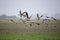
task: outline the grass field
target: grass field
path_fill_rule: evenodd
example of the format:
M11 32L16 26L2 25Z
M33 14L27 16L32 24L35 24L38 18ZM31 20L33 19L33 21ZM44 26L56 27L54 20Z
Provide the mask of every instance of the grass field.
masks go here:
M30 23L26 24L22 23L24 22L17 23L17 24L12 22L6 21L0 21L0 40L60 40L60 23L47 23L49 24L41 23L39 21L39 25L38 25L35 23L32 24L32 26L30 26Z
M26 33L22 34L14 33L15 34L8 33L4 33L6 34L3 33L1 34L0 35L0 40L60 40L60 35L56 34L49 33L43 34L45 33L41 34L35 34L37 33L32 34L28 34Z

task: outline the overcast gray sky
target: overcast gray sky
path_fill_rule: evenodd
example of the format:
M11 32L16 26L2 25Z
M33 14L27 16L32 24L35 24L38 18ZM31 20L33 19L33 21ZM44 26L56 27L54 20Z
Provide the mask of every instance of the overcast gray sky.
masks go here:
M32 15L32 13L35 18L37 12L38 13L40 14L38 15L42 15L42 14L50 16L54 16L58 18L60 18L60 4L60 0L0 0L0 15L4 14L9 15L14 15L18 16L19 12L20 9L22 12L26 11L30 14L28 15ZM59 15L58 17L54 14L59 13L56 15Z

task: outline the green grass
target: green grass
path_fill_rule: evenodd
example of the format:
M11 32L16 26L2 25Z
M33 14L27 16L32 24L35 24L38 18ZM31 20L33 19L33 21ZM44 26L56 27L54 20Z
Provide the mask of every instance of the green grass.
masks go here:
M60 40L60 34L58 35L59 34L48 33L44 33L46 34L42 33L41 34L35 33L30 34L24 33L25 34L13 33L4 33L6 34L2 33L2 35L0 32L0 40Z

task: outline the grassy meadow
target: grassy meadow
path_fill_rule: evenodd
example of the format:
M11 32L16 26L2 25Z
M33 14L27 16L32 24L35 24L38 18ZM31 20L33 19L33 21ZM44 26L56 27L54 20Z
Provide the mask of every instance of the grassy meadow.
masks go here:
M29 21L28 23L24 23L21 21L20 21L16 23L17 22L12 22L8 20L4 21L6 20L1 20L0 23L0 40L60 40L60 21L55 23L53 22L46 23L38 22L30 23Z

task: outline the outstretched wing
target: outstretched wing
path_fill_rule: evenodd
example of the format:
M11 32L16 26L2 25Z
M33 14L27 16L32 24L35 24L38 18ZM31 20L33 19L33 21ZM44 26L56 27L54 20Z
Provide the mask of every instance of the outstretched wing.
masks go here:
M27 18L29 19L33 16L31 15L31 16Z
M41 15L40 18L44 16L42 15Z
M22 14L20 9L19 14L20 12L20 17L22 17Z
M57 19L52 17L51 18L56 21L57 21Z
M19 12L19 16L22 17L24 13L21 13L21 9Z
M46 16L46 18L51 18L47 16Z
M38 12L37 15L38 21L40 19L39 16Z

